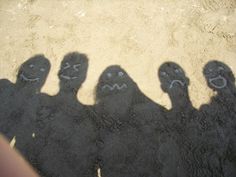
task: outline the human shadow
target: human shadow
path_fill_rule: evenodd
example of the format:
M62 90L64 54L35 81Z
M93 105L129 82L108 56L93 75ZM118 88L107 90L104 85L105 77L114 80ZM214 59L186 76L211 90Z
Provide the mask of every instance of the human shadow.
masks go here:
M96 89L96 98L95 111L97 115L96 122L99 132L99 136L97 142L99 164L102 172L102 176L107 177L129 177L136 176L136 171L135 162L140 151L139 141L140 139L135 118L136 114L133 110L135 106L145 104L152 101L144 95L140 90L137 85L123 68L118 65L113 65L106 68L100 76Z
M140 90L137 85L127 73L125 70L118 65L113 65L106 68L101 75L99 79L98 83L96 87L96 111L104 116L99 119L99 126L106 126L112 129L118 128L124 122L131 121L127 117L127 115L133 106L145 103L150 101Z
M136 176L149 175L154 173L157 174L157 169L156 162L154 163L155 156L154 139L157 138L154 131L157 128L155 122L157 122L161 119L160 114L165 109L161 106L155 103L141 92L137 85L123 68L118 65L113 65L106 68L100 76L96 89L96 98L95 111L97 114L96 121L99 131L98 144L98 156L103 176L125 176L129 177Z
M221 174L223 176L231 177L235 176L236 172L236 123L236 97L235 78L230 68L225 64L219 61L214 60L207 63L203 69L203 73L206 79L208 85L212 90L216 92L216 95L211 98L210 103L201 106L200 110L202 123L205 124L204 135L204 139L208 142L211 147L212 154L209 158L209 165L215 173Z
M46 94L41 93L40 91L45 82L50 69L50 63L48 59L43 55L35 55L22 64L19 69L17 76L17 79L15 84L6 79L0 80L0 99L2 104L0 106L0 132L3 133L10 141L15 135L16 139L16 143L15 146L20 150L23 155L28 156L28 152L27 149L31 147L32 135L34 133L34 129L35 113L40 103L41 98Z
M201 154L197 153L202 144L200 140L199 131L198 114L197 110L193 106L189 97L188 87L190 83L189 78L185 74L184 70L177 64L173 62L166 62L160 66L158 74L160 79L161 85L162 90L169 95L171 102L172 107L166 114L167 119L166 121L168 125L167 130L162 136L164 137L159 149L159 159L163 165L162 176L166 177L177 176L182 177L191 175L194 176L208 176L210 172L202 166L198 164L202 164Z
M145 102L134 105L131 110L132 120L132 126L136 129L138 133L137 137L138 143L137 147L138 151L136 153L136 157L134 160L135 176L139 176L152 177L161 176L162 165L159 159L158 150L164 138L165 140L164 134L166 134L168 127L167 119L166 117L167 109L161 105L148 98Z
M38 142L43 142L43 146L37 158L38 169L43 176L57 177L60 176L68 176L72 177L81 176L95 176L95 170L94 166L96 149L95 144L96 133L90 112L90 107L82 104L77 98L77 92L81 87L86 78L88 66L88 59L86 55L78 52L67 53L63 59L58 76L60 80L60 89L57 95L47 98L48 99L45 104L38 113L38 120L39 118L38 127L39 131L42 129Z
M100 166L103 177L154 177L158 176L167 177L234 177L236 173L236 95L235 78L230 68L225 64L219 61L211 61L206 64L203 70L208 86L216 93L211 99L209 103L201 106L199 111L195 109L190 100L188 89L190 82L183 69L177 64L173 62L167 62L161 65L158 72L162 90L167 93L171 101L171 109L167 110L144 95L138 86L123 68L118 65L113 65L106 68L101 75L96 86L96 102L94 106L83 105L77 98L77 93L86 79L88 67L88 59L86 55L78 52L72 52L64 56L58 76L60 80L60 90L54 97L40 92L50 71L50 61L43 55L35 55L22 64L17 75L17 83L12 83L6 79L0 80L0 131L10 140L16 135L16 146L29 162L37 169L41 176L48 177L68 176L72 177L83 176L89 177L96 176L96 164Z

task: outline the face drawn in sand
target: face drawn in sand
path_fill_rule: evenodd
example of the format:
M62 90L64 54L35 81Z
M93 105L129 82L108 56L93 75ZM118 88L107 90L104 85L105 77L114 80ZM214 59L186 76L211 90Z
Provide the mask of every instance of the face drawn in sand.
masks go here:
M138 86L127 73L127 72L118 65L114 65L107 67L103 72L100 77L98 83L96 87L96 102L98 102L107 98L114 101L118 103L118 100L122 100L130 103L133 105L143 103L150 102L150 99L145 96L140 90Z
M22 64L19 70L17 78L17 84L21 84L26 85L29 87L42 87L45 81L50 69L50 64L47 58L44 57L44 55L37 55L32 57Z
M98 82L96 93L97 100L103 99L104 98L108 96L113 96L122 94L123 95L128 95L132 94L132 90L134 89L136 85L128 75L121 67L117 65L113 65L105 69L105 70L101 75Z
M207 63L203 70L203 73L207 81L208 86L212 89L216 91L219 91L224 89L228 87L230 87L234 85L235 79L233 74L231 70L228 66L221 62L217 61L211 61Z
M125 122L131 119L130 118L129 111L136 105L150 101L139 89L137 85L127 73L127 72L118 65L113 65L106 68L101 75L99 79L98 83L96 87L96 111L102 118L97 121L103 122L101 123L107 122L106 125L115 124L120 121L121 122Z
M58 74L58 76L60 79L60 85L61 89L66 90L77 90L82 84L86 78L87 71L88 67L88 59L86 55L77 52L73 52L66 55L65 56L61 64L61 68Z
M173 62L167 62L161 65L158 73L161 83L161 87L163 90L163 91L168 93L178 91L176 90L182 89L186 90L189 84L189 79L186 77L184 72L182 68L177 64Z

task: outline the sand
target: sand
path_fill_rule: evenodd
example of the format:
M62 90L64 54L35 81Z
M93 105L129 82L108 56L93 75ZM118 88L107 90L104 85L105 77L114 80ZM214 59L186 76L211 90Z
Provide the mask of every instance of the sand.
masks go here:
M6 78L15 83L17 71L20 65L33 55L42 53L51 60L52 68L42 91L54 96L58 91L58 80L57 73L63 56L72 51L78 51L87 54L90 60L87 78L78 94L79 100L86 104L94 104L94 89L99 76L106 67L112 64L121 65L138 84L142 91L150 98L168 108L172 107L168 97L161 89L157 72L160 65L167 61L173 61L182 66L191 81L189 91L194 106L198 108L202 104L207 103L214 93L207 87L202 71L205 64L209 61L215 59L219 60L230 66L236 75L236 0L122 0L114 1L108 0L32 0L0 0L0 78Z

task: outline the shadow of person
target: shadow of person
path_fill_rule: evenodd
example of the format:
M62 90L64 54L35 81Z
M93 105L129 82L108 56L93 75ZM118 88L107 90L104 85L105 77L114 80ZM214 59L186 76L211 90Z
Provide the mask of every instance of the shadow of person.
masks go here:
M25 147L32 137L33 126L32 122L35 121L35 112L38 106L39 100L44 94L40 93L41 88L44 84L50 69L50 64L48 59L43 55L35 55L22 64L18 72L16 83L14 84L9 81L5 79L0 80L0 99L2 103L0 106L0 130L7 138L11 140L16 135L16 147L25 152Z
M137 154L138 149L138 132L133 123L133 119L134 115L132 110L134 106L139 104L143 104L149 100L139 89L137 85L130 77L125 70L118 65L113 65L106 68L101 75L99 79L98 83L96 87L96 101L95 110L97 115L96 120L97 126L99 130L98 146L99 150L99 158L101 169L102 176L107 177L130 177L135 176L135 170L133 162L134 162Z
M208 126L207 126L205 139L208 139L212 146L214 146L214 150L215 154L210 161L211 162L211 166L216 172L214 173L223 173L224 176L235 176L236 172L236 143L235 138L236 106L236 96L235 79L233 73L229 67L225 64L219 61L214 60L207 63L203 69L203 73L206 79L208 85L212 90L216 92L216 95L212 97L210 103L205 105L201 105L200 111L202 115L201 117Z
M163 165L162 174L164 177L171 176L179 176L183 177L191 174L191 176L197 176L196 173L202 176L206 176L210 173L206 170L201 169L198 165L198 160L201 160L199 156L194 156L193 148L197 148L199 139L198 134L198 117L197 110L193 107L189 97L188 88L189 84L189 80L186 76L184 70L177 64L173 62L166 62L160 66L158 74L160 79L161 85L162 90L168 94L170 98L172 107L167 113L166 118L167 116L168 131L163 134L164 139L158 151L160 160Z
M88 66L88 59L86 55L77 52L73 52L66 55L63 60L61 66L58 76L60 80L60 89L58 94L50 98L49 102L51 103L46 106L46 109L41 112L50 112L40 117L44 120L44 125L46 128L42 137L46 142L38 158L39 167L39 171L47 176L68 176L72 177L79 176L94 176L95 154L96 150L95 148L96 134L91 117L89 112L90 108L77 100L77 92L86 78Z
M138 131L138 145L135 147L139 150L136 153L136 157L134 160L134 164L136 176L141 176L152 177L161 176L161 164L157 152L159 148L161 140L160 139L167 128L166 119L166 109L162 106L148 98L147 98L145 102L133 105L133 107L131 110L132 120L132 124L134 128Z

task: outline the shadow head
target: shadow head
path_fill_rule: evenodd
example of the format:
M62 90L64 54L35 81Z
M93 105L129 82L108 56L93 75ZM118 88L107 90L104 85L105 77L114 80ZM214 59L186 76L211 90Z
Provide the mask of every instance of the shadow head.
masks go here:
M41 88L44 84L48 75L49 71L51 66L49 61L45 56L40 54L41 55L36 55L30 58L21 65L17 76L17 84L22 83L28 87L34 87Z
M208 86L215 91L220 91L225 89L225 88L234 86L235 80L235 78L232 71L227 65L222 62L215 60L208 62L205 66L203 70L203 73L207 82Z
M101 99L107 96L117 95L126 94L131 94L131 91L136 87L137 87L136 83L132 80L125 70L118 65L113 65L108 67L103 71L103 72L99 78L98 83L96 89L96 99Z
M68 90L76 90L80 88L82 84L85 80L87 75L88 65L88 59L86 55L81 53L75 52L71 52L73 53L68 53L68 54L64 56L63 60L61 63L60 72L59 70L58 76L60 80L60 85L61 89Z
M158 74L161 84L161 87L164 92L169 93L174 92L177 90L186 90L189 85L189 79L190 78L186 77L184 70L177 64L173 62L167 62L163 64L162 64L159 69Z

